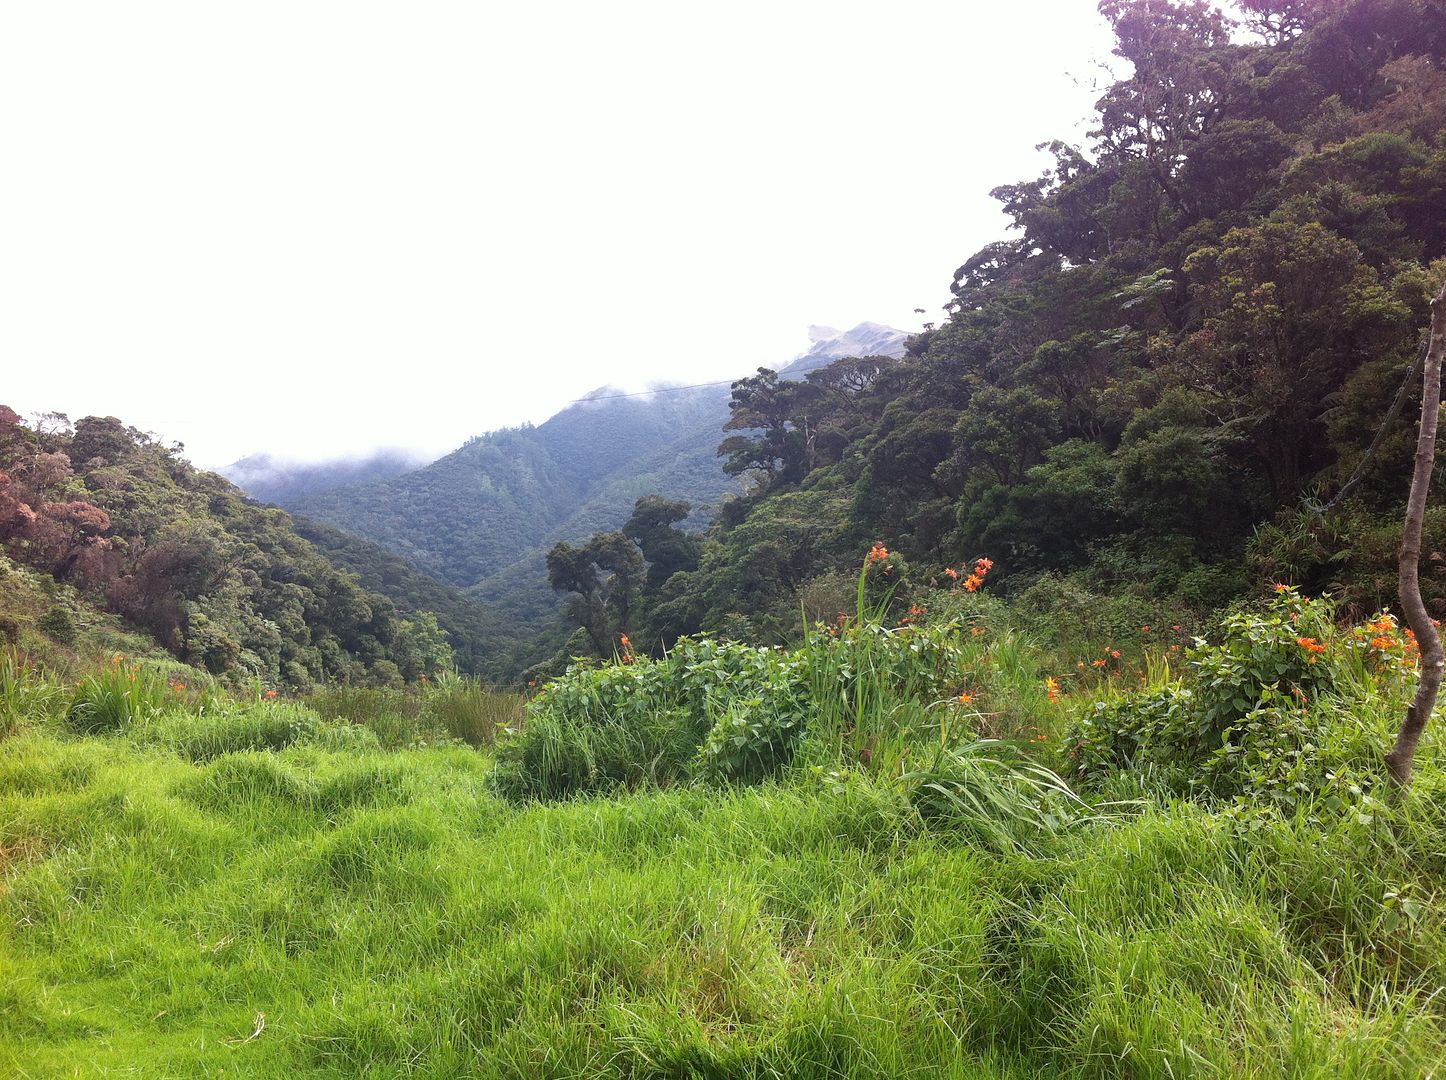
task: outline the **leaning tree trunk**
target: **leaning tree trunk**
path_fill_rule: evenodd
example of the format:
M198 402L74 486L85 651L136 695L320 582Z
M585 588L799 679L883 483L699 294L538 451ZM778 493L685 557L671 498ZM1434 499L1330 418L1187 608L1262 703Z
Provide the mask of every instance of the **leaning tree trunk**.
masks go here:
M1435 705L1446 664L1440 636L1428 613L1420 592L1419 575L1425 508L1434 465L1436 435L1441 403L1441 372L1446 343L1446 284L1432 303L1431 334L1424 366L1422 407L1415 460L1399 558L1399 596L1405 617L1421 649L1421 674L1414 700L1408 709L1394 745L1385 758L1391 778L1402 787L1409 785L1417 746Z

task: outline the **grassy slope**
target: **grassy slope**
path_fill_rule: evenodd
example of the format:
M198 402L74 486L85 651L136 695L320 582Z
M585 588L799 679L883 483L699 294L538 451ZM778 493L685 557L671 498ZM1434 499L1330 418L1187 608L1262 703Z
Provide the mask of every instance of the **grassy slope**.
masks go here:
M20 1076L712 1076L1424 1076L1444 1059L1441 1013L1420 973L1440 970L1439 940L1404 927L1400 950L1382 930L1382 889L1424 877L1423 895L1442 879L1443 791L1438 768L1424 776L1417 807L1384 848L1371 823L1332 828L1271 818L1245 825L1183 805L1061 838L1050 858L994 854L923 832L892 795L861 780L831 787L802 781L723 793L692 788L515 810L487 792L488 757L464 749L336 753L312 745L215 756L173 737L72 738L41 725L8 741L0 765L0 1074Z

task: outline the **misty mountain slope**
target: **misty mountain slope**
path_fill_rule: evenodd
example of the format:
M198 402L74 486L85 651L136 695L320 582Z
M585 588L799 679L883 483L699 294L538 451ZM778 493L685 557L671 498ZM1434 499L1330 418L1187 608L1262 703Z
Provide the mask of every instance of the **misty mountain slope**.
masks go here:
M643 472L672 494L716 499L731 482L712 461L704 467L698 448L690 443L698 431L716 431L720 413L726 413L726 388L709 388L641 397L611 397L575 404L540 426L504 430L483 436L424 468L391 479L301 496L288 508L386 546L444 582L471 586L516 562L532 549L551 544L563 524L581 515L582 529L613 528L624 519L638 496L627 478Z
M724 473L716 453L728 415L728 384L628 395L605 387L539 425L498 431L476 438L435 462L399 476L299 495L285 502L286 508L388 548L443 582L462 587L490 605L498 603L534 629L556 609L546 582L543 555L559 539L577 540L622 525L640 496L657 493L712 508L739 483ZM845 333L811 327L812 348L779 369L794 378L845 355L901 355L907 334L868 322ZM702 525L709 515L701 512L692 525Z
M361 458L338 459L313 463L289 461L266 453L249 455L216 470L255 499L284 507L301 496L341 486L362 484L392 478L425 465L430 457L407 449L387 448Z

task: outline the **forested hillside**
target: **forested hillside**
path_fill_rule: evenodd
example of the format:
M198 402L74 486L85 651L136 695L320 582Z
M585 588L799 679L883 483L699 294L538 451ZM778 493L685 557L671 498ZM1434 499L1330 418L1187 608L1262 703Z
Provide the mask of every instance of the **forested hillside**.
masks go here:
M685 458L688 440L701 428L714 428L727 390L707 389L660 394L653 398L614 398L604 389L595 402L580 402L539 426L508 429L481 436L424 468L385 481L313 494L290 501L288 508L376 542L409 559L439 580L468 587L499 571L550 537L552 529L575 513L610 480L632 471L638 462L682 442L672 457ZM704 497L718 498L730 481L711 460L690 461L671 479Z
M403 617L432 616L445 636L459 671L506 683L540 656L560 646L565 631L555 627L552 637L546 636L544 625L534 636L519 634L514 613L507 606L493 607L420 571L409 561L376 544L298 515L292 522L297 534L313 544L332 564L355 575L364 586L388 598Z
M256 505L220 476L195 470L176 451L111 417L85 417L71 426L55 416L29 429L14 411L0 405L0 549L15 563L42 572L67 589L30 625L8 625L6 636L21 639L32 629L64 643L88 617L82 607L103 607L142 629L176 657L216 675L301 688L322 680L394 684L449 663L450 651L432 616L415 607L412 618L401 618L391 600L361 587L294 531L286 512Z
M835 364L797 382L761 375L735 385L725 455L755 481L749 494L727 505L701 551L699 567L654 585L595 560L577 596L593 596L594 622L660 649L679 634L707 630L770 641L797 631L799 604L816 611L848 597L834 574L875 541L920 568L990 555L1001 587L1038 612L1139 625L1158 607L1211 610L1265 579L1336 591L1354 610L1372 610L1394 592L1394 550L1410 469L1417 384L1410 374L1427 322L1427 304L1446 270L1446 16L1438 0L1246 1L1235 29L1213 5L1106 2L1124 75L1103 94L1087 145L1052 144L1048 171L994 191L1012 221L1011 235L968 258L954 275L945 319L911 341L906 359L894 365ZM1446 564L1433 555L1426 589L1438 609L1446 592ZM1310 501L1345 495L1323 514ZM1439 500L1430 525L1446 528Z
M247 456L216 470L254 498L283 507L301 496L346 485L362 484L392 478L426 464L427 456L403 449L384 449L363 457L311 462L295 462L277 458L265 453Z

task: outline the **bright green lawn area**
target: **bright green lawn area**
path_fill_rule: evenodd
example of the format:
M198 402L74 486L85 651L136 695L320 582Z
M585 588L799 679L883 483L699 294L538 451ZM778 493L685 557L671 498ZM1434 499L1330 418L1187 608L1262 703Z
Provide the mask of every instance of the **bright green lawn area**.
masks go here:
M0 742L0 1076L455 1077L1057 1077L1423 1077L1444 1062L1441 923L1425 902L1443 875L1446 791L1433 771L1399 820L1319 823L1212 813L1186 804L1132 812L1054 839L1045 853L997 855L924 828L895 795L862 779L830 785L800 780L736 790L697 787L515 809L487 790L488 757L466 749L339 753L303 746L193 761L119 737L75 738L36 730Z

